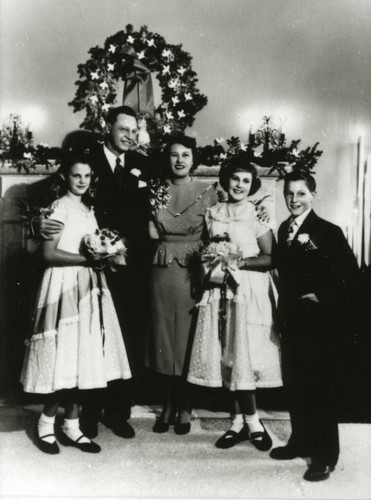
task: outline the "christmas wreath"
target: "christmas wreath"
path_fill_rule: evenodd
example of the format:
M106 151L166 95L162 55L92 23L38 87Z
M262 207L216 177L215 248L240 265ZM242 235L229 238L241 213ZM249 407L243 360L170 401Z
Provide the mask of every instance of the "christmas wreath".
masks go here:
M143 26L135 32L132 25L127 25L125 30L107 38L103 48L95 47L89 50L91 57L86 63L77 65L80 79L76 82L77 88L75 98L69 103L76 111L86 110L86 116L80 127L102 134L105 129L105 117L110 107L117 103L118 80L125 81L123 103L130 105L138 112L147 118L147 125L152 140L167 134L182 133L186 127L192 125L195 115L207 104L207 97L199 92L196 86L197 76L191 65L192 58L190 54L182 50L182 45L169 45L161 35L148 31L147 26ZM162 103L154 109L151 75L155 71L162 93Z

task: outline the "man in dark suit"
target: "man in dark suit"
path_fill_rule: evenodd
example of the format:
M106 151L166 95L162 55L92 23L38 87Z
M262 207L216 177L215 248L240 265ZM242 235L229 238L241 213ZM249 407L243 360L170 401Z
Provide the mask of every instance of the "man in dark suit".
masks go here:
M147 183L149 171L147 157L132 150L137 131L137 119L134 110L126 105L110 109L107 118L107 132L103 144L96 144L90 151L90 162L97 177L95 211L99 227L118 230L125 239L128 250L127 261L128 266L114 273L110 269L106 270L107 281L116 307L134 380L141 370L144 322L147 317L146 310L149 301L147 284L150 262L150 248L148 230L147 197ZM125 438L134 437L135 431L127 421L130 416L132 400L132 383L120 380L109 383L106 391L91 391L82 406L82 412L80 421L82 430L87 437L94 438L98 432L99 419L116 434ZM39 233L44 237L61 230L57 222L41 217Z
M279 306L278 310L282 328L282 358L284 382L288 392L292 433L287 445L271 450L271 458L285 460L297 457L311 457L311 463L304 476L305 481L318 481L327 479L336 466L339 454L339 439L335 408L335 390L340 381L347 332L345 328L350 326L349 318L358 276L358 267L354 256L340 228L316 215L311 207L316 194L316 183L312 176L294 172L286 176L284 182L284 194L286 203L291 215L280 227L278 233L278 243L273 253L273 262L279 273Z

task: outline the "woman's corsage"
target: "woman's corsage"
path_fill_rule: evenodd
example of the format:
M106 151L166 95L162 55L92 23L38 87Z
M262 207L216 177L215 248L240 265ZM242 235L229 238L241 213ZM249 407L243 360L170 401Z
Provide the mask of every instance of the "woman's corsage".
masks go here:
M169 185L166 181L156 180L151 180L149 183L149 201L151 206L151 210L153 215L157 214L160 209L165 209L168 207L170 198L169 189Z
M312 250L314 250L318 248L316 244L312 241L308 233L302 233L297 236L297 240L300 245L307 251Z
M204 268L205 276L208 282L221 285L230 276L236 285L240 283L239 275L238 262L242 257L242 253L239 247L235 244L231 242L227 232L223 235L214 237L202 252L201 258Z
M82 246L86 253L91 256L98 259L107 259L107 262L113 271L117 270L118 267L127 265L125 256L127 252L127 249L123 241L116 230L104 229L98 229L92 234L85 235L82 241Z

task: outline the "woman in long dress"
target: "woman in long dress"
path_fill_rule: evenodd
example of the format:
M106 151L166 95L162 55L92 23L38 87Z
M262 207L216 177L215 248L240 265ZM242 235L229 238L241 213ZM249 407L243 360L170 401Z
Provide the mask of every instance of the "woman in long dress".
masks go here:
M228 195L228 201L216 205L206 211L205 219L210 239L227 234L231 242L238 246L243 256L238 262L238 269L234 274L236 282L223 292L222 288L206 280L204 292L198 307L198 316L189 369L188 381L201 386L216 387L225 386L230 392L232 401L231 428L215 443L218 448L230 448L238 442L248 439L260 450L268 450L272 445L271 439L259 418L255 402L255 388L268 388L282 386L279 344L274 325L274 312L276 305L276 291L270 275L268 271L271 267L271 252L273 237L272 231L269 226L258 219L255 206L249 197L257 191L261 184L255 169L242 154L233 158L226 167L222 168L220 175L220 182Z
M167 171L168 177L164 183L157 187L152 198L153 216L150 226L151 237L155 240L156 251L154 256L150 282L152 325L152 329L146 349L146 364L156 372L165 376L165 394L162 412L153 429L154 432L168 432L170 424L178 413L174 429L177 434L186 434L190 431L191 401L188 385L185 378L187 372L191 338L192 321L194 316L196 259L202 245L202 235L204 227L204 216L206 208L216 203L216 192L212 185L195 179L189 174L196 166L196 144L194 139L186 136L181 136L170 139L164 152L165 161L169 163Z

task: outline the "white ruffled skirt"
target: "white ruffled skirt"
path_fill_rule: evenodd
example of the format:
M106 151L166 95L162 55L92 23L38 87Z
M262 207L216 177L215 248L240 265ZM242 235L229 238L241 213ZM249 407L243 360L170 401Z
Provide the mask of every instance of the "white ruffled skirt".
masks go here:
M43 394L71 388L88 389L107 387L107 381L131 378L130 368L115 308L103 272L95 271L91 268L76 266L72 267L52 267L45 271L39 291L35 313L33 334L30 340L26 342L26 350L21 377L21 381L26 392Z
M224 386L232 391L239 390L254 390L258 388L270 388L282 386L279 339L274 324L274 314L276 307L277 293L269 272L241 271L240 282L235 295L227 288L226 317L226 323L223 331L219 332L219 322L221 294L221 289L217 287L204 292L202 299L198 305L198 318L192 350L188 378L189 382L198 385L210 387L217 387Z

